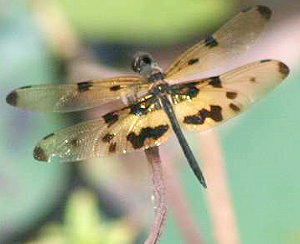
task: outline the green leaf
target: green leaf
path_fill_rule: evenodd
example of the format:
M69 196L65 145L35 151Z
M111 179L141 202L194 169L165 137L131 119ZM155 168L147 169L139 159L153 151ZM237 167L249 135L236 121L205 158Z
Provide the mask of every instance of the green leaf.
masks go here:
M108 41L134 43L158 44L163 44L187 40L189 37L206 32L213 26L219 23L229 12L232 6L232 0L196 0L181 0L177 1L171 0L125 0L113 0L109 1L93 0L88 1L82 0L78 0L75 2L71 0L61 0L60 2L63 6L73 25L80 35L85 38L98 38Z

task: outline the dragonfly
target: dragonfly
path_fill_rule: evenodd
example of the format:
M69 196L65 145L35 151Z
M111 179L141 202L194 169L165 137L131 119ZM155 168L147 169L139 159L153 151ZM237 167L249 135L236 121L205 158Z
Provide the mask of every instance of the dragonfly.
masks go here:
M193 131L203 131L214 127L238 115L287 77L289 70L288 66L277 60L266 59L247 64L217 76L178 82L189 75L209 70L235 57L245 51L253 44L265 27L273 12L266 6L258 5L243 10L213 34L196 44L186 51L164 71L159 67L150 54L140 52L133 60L131 69L138 74L134 76L125 76L63 84L50 84L26 86L14 90L6 96L6 100L8 104L24 109L41 111L64 112L70 112L98 107L110 101L127 99L128 103L122 108L107 113L97 119L85 121L57 131L48 135L38 142L33 151L33 155L36 160L50 162L54 157L63 162L79 161L87 159L136 151L158 146L165 142L174 132L189 164L199 182L206 188L206 181L194 155L184 135L182 130Z

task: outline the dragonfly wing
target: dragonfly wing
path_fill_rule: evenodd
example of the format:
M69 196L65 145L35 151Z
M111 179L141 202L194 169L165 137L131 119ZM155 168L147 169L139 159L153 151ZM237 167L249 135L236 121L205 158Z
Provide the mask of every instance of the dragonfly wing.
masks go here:
M191 130L196 130L200 131L211 128L239 114L264 95L275 87L288 75L289 71L288 67L280 61L272 60L262 60L238 68L228 72L220 76L210 78L197 81L188 82L181 85L174 85L174 89L177 94L173 96L176 101L181 100L181 102L175 102L174 109L179 122L184 129Z
M255 6L239 13L238 15L233 18L211 36L208 37L204 40L195 45L182 54L166 71L166 77L172 79L177 79L189 74L198 73L216 67L223 62L227 62L248 49L254 42L262 31L272 15L272 11L268 8L264 6Z
M58 158L59 161L67 162L99 157L112 154L125 153L148 148L152 146L157 146L166 141L170 134L171 130L168 119L164 112L161 108L157 108L157 104L150 98L118 111L107 113L100 119L92 120L80 123L75 125L58 131L47 136L38 143L34 150L34 156L37 160L44 161L50 161L54 158Z
M40 85L28 86L22 87L13 91L7 96L6 101L11 105L25 109L43 111L62 112L79 111L77 110L87 109L99 106L110 101L119 99L123 96L127 97L143 91L147 91L149 85L138 77L123 76L125 77L120 77L96 80L86 81L77 83Z

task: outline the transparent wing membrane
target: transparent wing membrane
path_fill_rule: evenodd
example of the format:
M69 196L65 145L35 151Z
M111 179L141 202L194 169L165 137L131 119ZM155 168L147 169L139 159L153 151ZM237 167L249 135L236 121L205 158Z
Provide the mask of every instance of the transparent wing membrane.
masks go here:
M166 71L166 77L172 79L177 79L187 75L198 73L218 66L223 62L227 62L248 49L255 41L258 37L260 33L264 30L265 26L271 17L272 12L268 7L262 6L255 6L239 13L212 35L201 41L193 46L181 55Z

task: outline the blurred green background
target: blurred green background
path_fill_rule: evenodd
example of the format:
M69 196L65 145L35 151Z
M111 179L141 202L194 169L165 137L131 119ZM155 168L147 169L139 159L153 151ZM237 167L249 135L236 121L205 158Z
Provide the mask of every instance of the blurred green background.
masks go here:
M300 5L298 0L277 1L273 0L260 1L216 0L146 0L142 1L66 0L1 0L0 5L0 71L1 89L0 188L0 243L96 243L112 244L117 243L141 243L146 238L152 217L151 190L147 162L142 153L73 164L40 164L32 158L32 149L39 139L62 126L70 125L91 115L76 113L64 115L44 114L18 110L5 104L5 96L13 89L24 85L85 79L130 72L131 57L137 51L150 51L164 67L186 48L210 33L241 9L249 5L264 4L275 10L274 19L267 34L261 42L261 48L245 56L244 63L261 58L277 58L287 63L291 68L291 73L286 82L240 117L218 129L228 177L241 243L250 244L295 244L300 243L300 149L300 116L298 112L300 84ZM206 199L190 169L183 163L179 171L180 183L185 191L187 204L206 243L215 243ZM166 228L161 240L162 244L185 243L170 207ZM163 151L178 159L177 165L184 160L178 144L170 142ZM188 134L192 147L197 151L197 137ZM92 56L93 64L86 61ZM77 50L79 45L84 50Z

